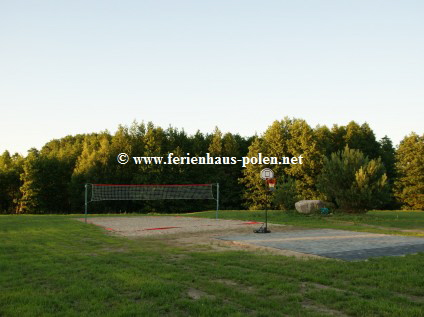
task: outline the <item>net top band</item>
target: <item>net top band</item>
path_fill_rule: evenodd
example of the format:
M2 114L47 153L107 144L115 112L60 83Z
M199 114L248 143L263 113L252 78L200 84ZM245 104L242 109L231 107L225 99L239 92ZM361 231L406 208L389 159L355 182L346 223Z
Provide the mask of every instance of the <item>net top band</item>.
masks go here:
M210 186L214 184L91 184L89 185L96 186L112 186L139 187L146 187L150 186L161 187L165 187L184 186Z

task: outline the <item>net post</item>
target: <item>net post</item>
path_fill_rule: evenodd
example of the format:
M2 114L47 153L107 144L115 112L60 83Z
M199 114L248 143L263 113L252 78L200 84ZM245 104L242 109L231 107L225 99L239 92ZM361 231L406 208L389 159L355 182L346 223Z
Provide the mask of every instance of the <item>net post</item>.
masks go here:
M219 183L216 183L217 188L217 192L216 207L216 219L218 219L219 203Z
M88 207L88 184L85 184L85 223L87 223L87 219Z

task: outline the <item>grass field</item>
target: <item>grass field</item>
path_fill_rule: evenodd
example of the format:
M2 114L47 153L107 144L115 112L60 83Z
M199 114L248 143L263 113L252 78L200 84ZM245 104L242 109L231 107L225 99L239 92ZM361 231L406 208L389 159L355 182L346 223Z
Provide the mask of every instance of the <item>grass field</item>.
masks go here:
M304 260L282 256L239 251L220 252L171 246L163 239L130 239L109 235L104 229L76 221L70 216L0 216L0 316L418 316L424 316L424 254L381 258L358 262L347 262L331 260ZM371 212L362 216L334 215L329 217L303 216L292 213L271 212L269 221L305 227L332 228L414 235L423 235L424 212ZM262 220L263 212L222 211L219 217L231 219ZM204 212L189 216L213 217L215 212Z

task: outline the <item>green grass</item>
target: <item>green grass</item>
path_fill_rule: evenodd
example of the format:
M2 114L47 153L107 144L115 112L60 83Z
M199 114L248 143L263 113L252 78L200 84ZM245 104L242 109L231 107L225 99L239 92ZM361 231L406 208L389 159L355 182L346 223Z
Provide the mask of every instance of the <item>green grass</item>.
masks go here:
M101 228L75 221L70 216L0 216L0 316L330 316L424 316L424 254L381 258L358 262L347 262L332 260L302 260L284 256L256 254L240 251L215 252L190 250L182 247L172 247L163 240L147 239L128 239L110 235ZM271 219L309 227L324 225L328 227L338 226L337 221L355 221L359 223L399 228L421 228L415 222L422 223L423 217L418 213L409 215L407 219L397 220L396 213L384 212L374 212L357 219L351 216L317 217L302 217L290 213L285 215L280 212L271 214ZM237 219L261 220L262 212L222 212L221 216ZM189 291L197 290L202 297L194 300L188 296ZM214 213L204 213L197 216L210 216Z

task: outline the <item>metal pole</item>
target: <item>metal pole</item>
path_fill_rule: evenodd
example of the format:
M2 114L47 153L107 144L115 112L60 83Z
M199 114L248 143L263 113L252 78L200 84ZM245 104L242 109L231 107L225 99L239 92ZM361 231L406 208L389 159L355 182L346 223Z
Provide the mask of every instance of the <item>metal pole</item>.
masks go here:
M88 184L85 184L85 223L87 223L87 219L88 207Z
M267 227L268 217L268 209L272 207L271 205L271 201L269 200L270 201L266 202L265 207L265 226L263 234L264 233L270 233L270 232ZM270 192L269 190L267 194L268 198L268 200L271 196L270 197Z
M216 207L216 219L218 219L219 202L219 183L215 184L217 185L217 192Z
M266 209L265 212L265 221L266 219L265 224L265 232L269 231L267 229L267 213L268 209Z
M268 208L267 206L266 212L266 216L265 214L266 219L266 223L265 227L266 231L268 231L267 228L268 213L268 209L272 207L271 205L272 193L269 189L268 191L268 197L270 198L269 202L269 206ZM268 203L267 205L268 206Z

